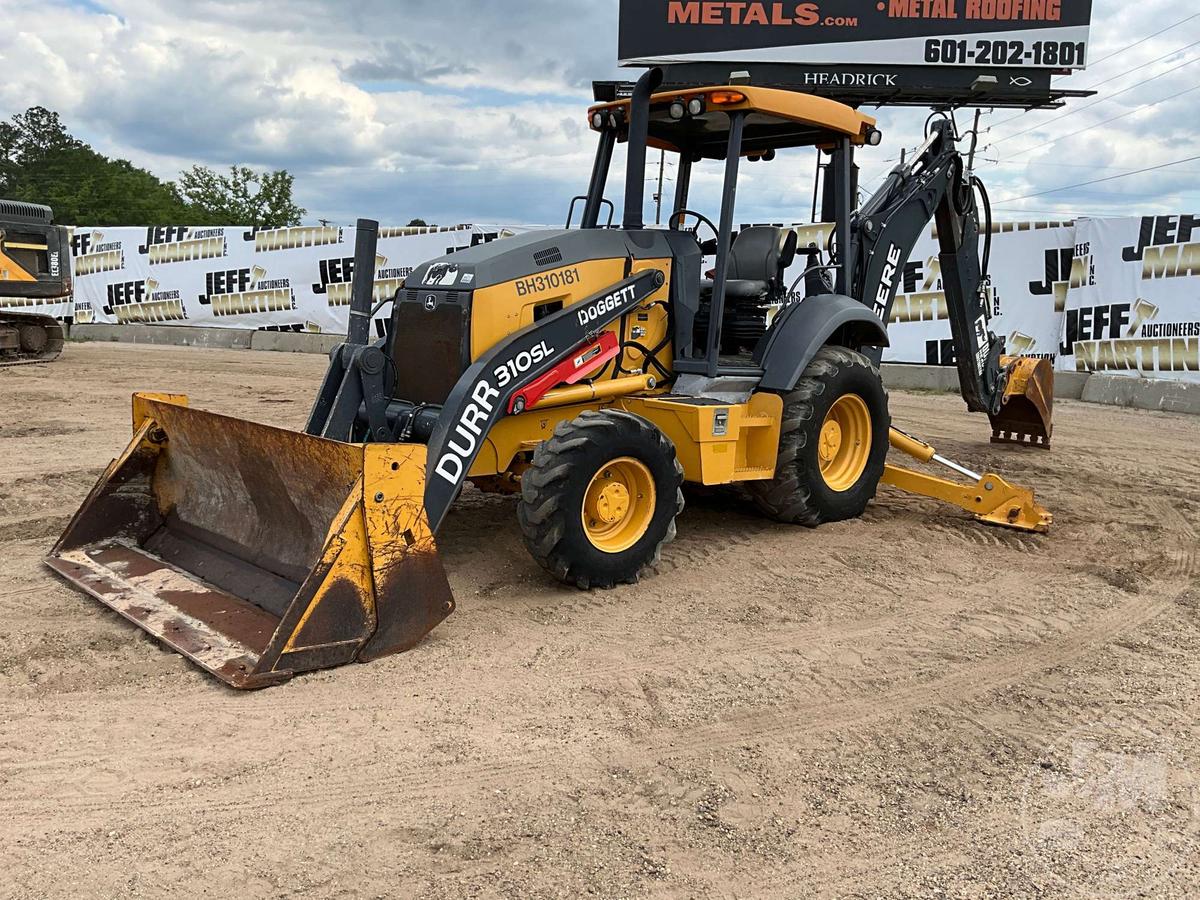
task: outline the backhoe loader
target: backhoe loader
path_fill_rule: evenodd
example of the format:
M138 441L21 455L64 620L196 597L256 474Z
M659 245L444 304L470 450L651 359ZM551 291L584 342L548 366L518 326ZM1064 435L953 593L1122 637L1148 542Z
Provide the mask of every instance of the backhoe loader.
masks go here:
M599 144L578 227L533 232L460 251L417 267L392 300L386 337L370 341L376 222L359 220L347 342L335 349L303 434L190 409L182 396L135 394L132 443L107 469L53 550L50 567L235 688L263 687L308 670L373 659L413 647L455 608L434 538L464 484L517 494L518 523L533 559L562 582L586 589L633 582L674 536L684 483L741 486L759 510L778 521L813 526L860 516L881 481L959 505L985 523L1044 532L1051 520L1029 492L995 475L971 473L892 425L876 362L901 268L921 227L937 212L945 278L969 405L988 413L1003 434L1049 436L1049 422L1008 414L1022 403L1049 412L1048 379L1002 359L981 302L977 214L951 126L936 123L920 156L896 170L878 195L856 214L850 202L854 150L880 140L874 119L829 99L739 84L654 93L662 73L650 69L627 100L596 104L587 114ZM827 147L839 198L834 242L815 258L804 280L814 291L794 302L784 276L796 251L794 231L748 227L733 238L736 187L742 164L793 147ZM648 146L677 155L678 183L668 229L647 228L642 219ZM688 207L692 167L707 161L723 169L723 196L716 222ZM605 187L616 142L628 142L623 222L613 228ZM945 464L962 477L951 481L888 464L889 444L923 461ZM703 279L703 227L713 230L714 277Z
M0 199L0 367L49 362L58 357L64 345L65 332L62 324L52 316L34 312L33 308L71 296L72 290L70 244L66 227L52 225L52 212L47 206Z

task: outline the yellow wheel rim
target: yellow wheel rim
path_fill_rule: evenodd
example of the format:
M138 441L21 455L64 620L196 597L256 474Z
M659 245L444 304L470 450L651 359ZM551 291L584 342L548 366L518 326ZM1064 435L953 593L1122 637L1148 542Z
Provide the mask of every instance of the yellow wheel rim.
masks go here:
M600 468L592 478L585 493L581 516L585 534L594 546L607 553L619 553L635 545L646 533L651 523L656 503L656 493L652 474L645 464L633 457L622 457L614 460Z
M830 489L841 493L851 489L860 479L867 466L872 442L872 427L870 413L864 400L856 394L846 394L839 398L830 409L821 427L818 439L818 459L822 478Z

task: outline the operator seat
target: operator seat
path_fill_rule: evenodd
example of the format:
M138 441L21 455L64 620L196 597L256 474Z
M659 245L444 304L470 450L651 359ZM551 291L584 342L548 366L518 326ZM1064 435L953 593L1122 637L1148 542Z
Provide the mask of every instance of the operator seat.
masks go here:
M787 287L784 274L794 261L798 237L793 229L769 226L743 228L732 245L728 261L720 352L727 355L738 355L741 351L755 346L767 329L770 306L785 302ZM705 279L700 286L701 308L695 320L697 346L703 346L706 339L712 298L713 281Z
M731 247L725 288L726 303L741 301L773 302L781 299L785 289L784 274L794 261L797 244L797 236L795 230L769 226L756 226L742 229ZM713 284L711 280L706 279L701 282L701 294L711 297Z

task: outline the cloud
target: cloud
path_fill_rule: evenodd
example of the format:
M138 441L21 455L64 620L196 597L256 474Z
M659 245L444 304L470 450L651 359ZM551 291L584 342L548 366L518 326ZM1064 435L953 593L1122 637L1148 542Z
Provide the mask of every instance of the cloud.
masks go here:
M417 216L441 223L481 219L558 223L587 180L594 143L583 119L592 79L615 78L617 0L527 0L501 3L482 0L259 0L120 0L44 3L35 18L19 0L0 0L0 16L17 25L0 32L6 79L0 80L0 114L7 116L37 102L57 110L75 133L109 155L126 157L168 179L193 163L287 168L296 175L298 200L315 217L349 221L364 214L395 222ZM1193 155L1200 123L1192 111L1200 93L1146 106L1199 83L1200 62L1114 97L1139 81L1200 56L1200 48L1179 49L1200 38L1199 19L1124 51L1064 83L1075 88L1106 81L1095 100L1072 100L1066 110L1023 114L1001 111L989 116L979 167L997 200L1020 197ZM1006 218L1037 212L1124 214L1195 206L1193 165L1000 205ZM739 195L738 221L806 220L811 203L813 153L796 151L767 166L749 167ZM1182 6L1161 0L1096 0L1092 56L1103 57L1188 14ZM878 181L902 148L920 143L924 111L890 108L879 112L886 144L862 153L864 187ZM719 171L700 167L692 202L716 214ZM619 199L622 178L616 163L608 194ZM667 166L665 194L670 198L674 173Z
M475 76L481 73L477 67L466 63L463 59L452 56L449 50L441 51L434 47L395 40L383 42L369 57L359 58L341 68L342 73L349 81L370 83L397 82L413 84L427 84L453 76Z

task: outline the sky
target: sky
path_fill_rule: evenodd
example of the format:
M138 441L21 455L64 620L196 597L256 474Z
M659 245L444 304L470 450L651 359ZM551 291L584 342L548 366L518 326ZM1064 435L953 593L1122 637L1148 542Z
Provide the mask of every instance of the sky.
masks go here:
M288 169L296 178L296 200L309 211L305 220L348 223L361 216L402 224L416 216L442 225L468 222L562 224L570 198L585 189L595 145L585 117L593 80L635 76L616 66L617 0L51 0L32 7L24 0L0 0L0 117L39 104L58 111L71 132L107 155L126 158L169 181L194 164ZM1001 220L1200 211L1200 159L1137 175L1126 174L1200 155L1200 14L1177 0L1095 0L1091 52L1095 65L1058 83L1062 87L1098 89L1096 98L1070 101L1064 110L1024 113L1000 110L985 117L980 167ZM803 222L810 216L813 151L793 151L748 172L739 189L737 221ZM874 185L904 148L918 144L926 114L916 109L863 110L879 117L885 141L859 155L865 188ZM718 170L697 172L693 200L716 213ZM608 195L619 199L619 180L613 180ZM1109 178L1104 182L1066 190L1062 187ZM668 198L673 171L666 168Z

